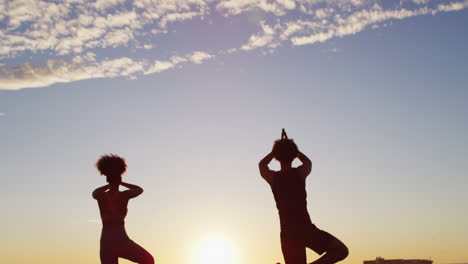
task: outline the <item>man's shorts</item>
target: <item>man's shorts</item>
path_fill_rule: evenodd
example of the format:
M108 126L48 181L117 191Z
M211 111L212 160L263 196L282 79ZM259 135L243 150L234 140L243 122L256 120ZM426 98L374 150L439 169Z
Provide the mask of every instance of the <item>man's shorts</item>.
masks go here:
M332 242L338 239L329 233L319 229L313 225L312 225L307 228L303 229L301 233L297 233L293 235L287 233L282 231L281 234L281 245L284 258L286 264L306 264L306 247L314 251L320 255L327 251Z

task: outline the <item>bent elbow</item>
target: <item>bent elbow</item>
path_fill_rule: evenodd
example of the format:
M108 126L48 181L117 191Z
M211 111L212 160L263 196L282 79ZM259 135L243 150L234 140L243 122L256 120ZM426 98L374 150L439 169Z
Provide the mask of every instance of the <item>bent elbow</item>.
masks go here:
M141 187L137 189L136 192L136 196L137 196L141 195L144 191Z

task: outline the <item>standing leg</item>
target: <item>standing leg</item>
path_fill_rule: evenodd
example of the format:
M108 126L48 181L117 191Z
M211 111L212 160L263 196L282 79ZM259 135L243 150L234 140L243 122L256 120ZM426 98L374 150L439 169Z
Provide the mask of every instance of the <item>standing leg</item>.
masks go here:
M107 247L102 245L101 244L100 255L101 264L118 264L118 257L115 250L114 251L111 247Z
M119 251L119 257L121 257L140 264L154 264L154 259L152 255L142 247L136 243L129 239L127 242L122 244Z
M301 240L296 239L284 238L282 236L281 241L281 246L285 263L286 264L306 264L306 255L304 242Z

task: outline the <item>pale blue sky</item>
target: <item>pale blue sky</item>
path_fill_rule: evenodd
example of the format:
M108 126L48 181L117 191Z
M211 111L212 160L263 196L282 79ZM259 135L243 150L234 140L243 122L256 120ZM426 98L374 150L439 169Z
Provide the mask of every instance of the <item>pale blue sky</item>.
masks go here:
M279 245L279 228L276 210L271 192L258 174L257 163L269 150L283 127L312 160L314 168L307 185L309 210L314 223L345 241L351 249L350 257L344 263L357 264L377 256L388 258L431 258L437 263L468 262L467 196L468 100L467 2L460 2L463 10L414 16L399 20L389 19L350 34L300 46L285 41L278 47L259 46L251 50L242 50L252 34L262 33L261 23L274 27L277 19L293 22L302 16L297 8L284 14L251 10L225 17L211 9L202 19L194 18L167 25L168 33L113 48L93 48L95 63L69 64L72 57L85 56L87 50L59 55L60 50L15 52L5 55L0 74L0 129L0 173L5 179L1 207L5 215L0 222L5 239L0 246L8 250L2 256L8 263L24 263L35 256L39 263L62 263L66 256L76 256L68 263L98 263L99 216L95 202L90 195L92 189L105 183L93 166L100 154L113 152L127 157L129 168L125 178L144 187L145 193L131 204L127 224L131 236L140 241L163 263L187 261L186 250L201 233L212 231L226 232L240 246L244 263L282 261ZM123 77L125 67L114 72L116 77L105 75L96 80L92 74L79 81L68 80L54 66L43 75L28 76L24 62L35 62L39 73L47 60L61 59L71 75L80 73L73 66L106 68L105 57L116 59L124 55L145 68ZM188 60L159 73L143 74L152 66L143 59L167 61L175 54ZM423 4L403 3L409 10L438 7L439 1ZM59 78L66 81L30 89L43 79ZM196 50L212 56L199 61L191 57ZM379 3L387 10L401 10L398 4ZM372 0L357 7L358 10L372 10ZM31 256L15 255L26 246L31 249ZM60 248L63 256L56 256L52 248ZM135 48L144 44L153 44L151 49ZM281 37L277 32L270 44ZM11 69L17 66L22 75Z

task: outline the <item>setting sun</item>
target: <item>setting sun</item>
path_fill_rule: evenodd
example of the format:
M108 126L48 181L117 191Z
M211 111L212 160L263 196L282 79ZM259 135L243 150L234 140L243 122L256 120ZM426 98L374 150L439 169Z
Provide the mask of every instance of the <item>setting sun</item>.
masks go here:
M215 233L204 235L204 237L200 240L196 250L198 255L198 264L233 264L237 263L237 255L236 248L233 242L227 237L223 234Z

